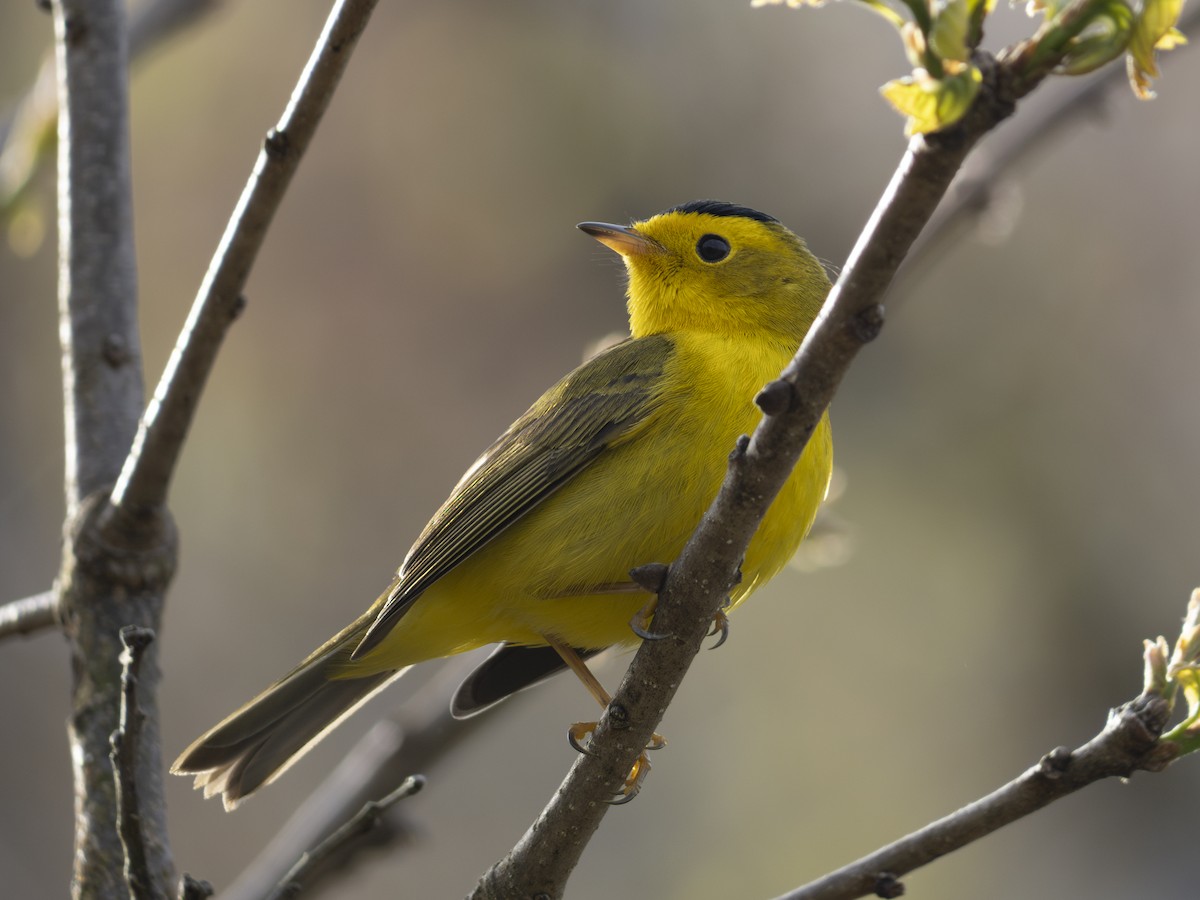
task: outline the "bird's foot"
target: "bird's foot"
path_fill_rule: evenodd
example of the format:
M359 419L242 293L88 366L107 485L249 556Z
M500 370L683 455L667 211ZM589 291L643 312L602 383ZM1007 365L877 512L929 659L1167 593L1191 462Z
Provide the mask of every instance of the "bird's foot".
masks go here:
M638 794L651 768L648 751L660 749L666 745L666 737L654 732L645 748L635 761L627 777L610 802L614 805L621 805L630 801ZM597 722L580 722L571 726L568 733L569 744L577 751L586 755L595 756L594 752L589 748L588 743L598 724Z

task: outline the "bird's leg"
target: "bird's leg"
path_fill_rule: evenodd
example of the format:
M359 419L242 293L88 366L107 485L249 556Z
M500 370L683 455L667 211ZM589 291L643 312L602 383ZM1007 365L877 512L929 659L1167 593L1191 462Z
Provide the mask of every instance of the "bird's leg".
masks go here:
M602 707L606 709L612 700L611 696L572 647L547 635L546 640ZM666 738L654 732L650 742L639 756L613 802L618 805L627 802L640 791L643 782L651 767L646 751L659 749L666 744ZM571 746L581 753L592 754L583 743L594 731L599 722L577 722L570 727L568 736Z

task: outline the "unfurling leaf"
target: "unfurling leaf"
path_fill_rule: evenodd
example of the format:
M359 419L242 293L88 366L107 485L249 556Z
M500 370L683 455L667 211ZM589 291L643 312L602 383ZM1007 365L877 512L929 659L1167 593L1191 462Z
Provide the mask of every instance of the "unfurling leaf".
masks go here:
M881 92L896 110L907 117L906 135L923 134L940 130L954 124L966 114L979 89L982 74L973 66L962 66L958 72L939 79L932 78L924 69L917 69L912 76L892 81L882 87Z
M1166 673L1169 691L1171 682L1181 690L1188 708L1184 720L1163 736L1163 740L1185 742L1185 753L1197 749L1194 745L1200 737L1200 588L1192 592L1188 607L1188 612L1173 651Z
M1128 46L1127 68L1132 88L1139 99L1151 99L1156 95L1151 87L1151 80L1160 76L1155 57L1155 50L1167 51L1186 43L1186 37L1175 27L1182 12L1184 0L1145 0L1133 27Z
M1069 43L1062 62L1056 71L1070 75L1079 75L1091 72L1121 55L1128 45L1135 19L1133 11L1121 0L1111 0L1098 9L1097 14L1083 31Z
M971 26L971 10L968 0L934 0L934 18L927 40L929 46L937 56L943 60L965 62L969 60L968 32Z

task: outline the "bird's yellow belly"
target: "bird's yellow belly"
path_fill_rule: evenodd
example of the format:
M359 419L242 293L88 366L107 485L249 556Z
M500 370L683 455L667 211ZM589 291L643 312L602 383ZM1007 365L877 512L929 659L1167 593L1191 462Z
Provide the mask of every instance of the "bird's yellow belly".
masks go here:
M674 561L721 486L730 452L740 434L751 432L761 416L751 399L758 388L776 375L787 358L774 356L766 360L739 360L738 378L708 368L676 382L690 385L687 393L671 399L654 421L625 443L609 449L559 491L430 587L406 614L375 657L376 663L405 664L494 642L544 644L546 634L581 649L637 642L629 620L651 600L647 592L630 587L629 569L649 563ZM829 419L823 418L802 458L752 540L743 563L743 580L732 596L734 606L783 567L807 531L826 490L831 464Z

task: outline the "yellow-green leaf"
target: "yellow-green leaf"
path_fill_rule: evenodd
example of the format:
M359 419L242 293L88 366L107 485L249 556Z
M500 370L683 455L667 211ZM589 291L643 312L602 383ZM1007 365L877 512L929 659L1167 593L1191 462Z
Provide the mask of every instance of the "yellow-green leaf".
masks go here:
M918 68L912 76L890 81L881 88L881 93L896 110L907 117L905 133L909 136L937 131L953 125L966 113L979 90L982 74L973 66L969 66L956 73L937 80Z
M1079 75L1091 72L1121 55L1127 48L1135 19L1133 11L1121 0L1111 0L1098 10L1096 15L1084 30L1068 44L1062 63L1058 66L1058 71L1070 75Z
M933 6L934 18L927 40L928 45L940 59L964 62L968 61L970 53L968 45L968 31L971 21L971 11L968 0L936 0Z
M824 5L825 0L751 0L751 7L760 7L772 5L785 5L790 8L798 8L806 6L818 7Z
M1152 99L1155 95L1151 87L1151 80L1160 76L1155 57L1155 50L1169 50L1186 43L1186 38L1175 27L1181 14L1184 0L1146 0L1134 25L1128 47L1127 67L1132 88L1139 99Z

